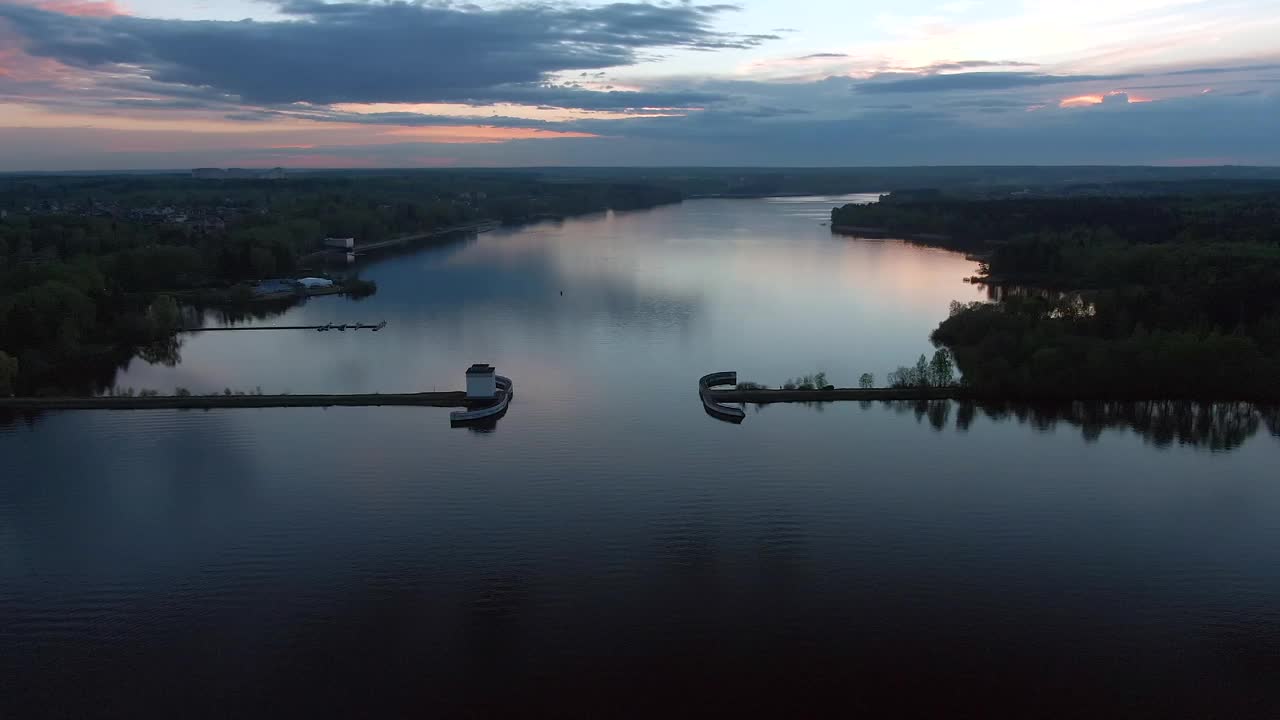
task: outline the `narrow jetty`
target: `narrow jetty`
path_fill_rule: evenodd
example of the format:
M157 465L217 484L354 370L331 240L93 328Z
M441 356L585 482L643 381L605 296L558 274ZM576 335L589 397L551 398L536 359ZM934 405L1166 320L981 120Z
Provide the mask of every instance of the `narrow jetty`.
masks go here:
M0 398L0 411L28 412L74 410L199 410L247 408L351 407L406 406L464 408L451 414L451 426L457 426L479 421L496 422L507 410L515 391L511 378L496 375L494 368L486 364L476 364L467 371L467 387L465 391L388 394L255 394L169 395L66 397L30 397Z
M737 381L736 372L718 372L703 376L699 381L699 395L707 414L720 420L738 424L745 420L745 412L740 408L730 407L720 403L724 402L733 402L731 398L723 400L717 397L712 388L726 385L736 385Z
M0 409L19 410L131 410L253 408L399 406L448 407L465 407L469 405L464 391L393 394L319 394L299 395L285 394L263 395L185 395L133 397L108 396L88 397L40 397L0 398Z

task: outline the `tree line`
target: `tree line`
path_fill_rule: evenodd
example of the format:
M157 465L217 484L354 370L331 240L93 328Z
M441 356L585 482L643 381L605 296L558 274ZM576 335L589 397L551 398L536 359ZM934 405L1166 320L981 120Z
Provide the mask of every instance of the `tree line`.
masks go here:
M321 248L325 236L352 237L368 242L485 219L518 222L533 218L646 207L681 200L677 192L636 183L550 183L533 174L488 172L408 173L306 175L282 181L248 180L200 180L178 176L66 177L13 177L0 180L0 351L0 394L94 391L76 378L100 379L140 347L157 357L174 359L176 344L166 340L179 325L174 297L246 297L231 290L262 279L293 276L304 271L305 257Z
M934 344L950 350L967 386L996 398L1192 398L1280 400L1280 237L1280 192L1215 196L1100 197L980 200L928 199L839 208L832 216L846 223L881 223L890 228L923 228L951 236L937 244L961 244L981 258L980 280L1009 290L999 302L956 305L932 335Z

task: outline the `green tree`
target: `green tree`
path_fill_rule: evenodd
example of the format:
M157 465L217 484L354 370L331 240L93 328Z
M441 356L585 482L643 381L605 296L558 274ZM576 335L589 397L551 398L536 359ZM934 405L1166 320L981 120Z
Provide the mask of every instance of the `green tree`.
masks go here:
M937 387L945 387L953 385L955 381L954 370L954 362L950 352L945 348L940 348L935 353L929 367L930 384Z
M6 353L0 350L0 396L7 396L12 393L13 385L18 375L19 369L19 363L17 359L10 356Z
M916 387L927 387L931 385L931 373L929 361L924 354L921 354L915 366L912 371L912 385Z
M253 247L250 251L249 256L251 271L255 277L262 278L275 274L277 265L275 255L269 250L259 247Z
M874 376L870 373L865 373L860 376L859 385L862 389L869 389L874 387Z
M160 295L150 304L147 310L147 321L153 335L160 336L171 333L179 328L181 317L179 307L175 300L170 295Z

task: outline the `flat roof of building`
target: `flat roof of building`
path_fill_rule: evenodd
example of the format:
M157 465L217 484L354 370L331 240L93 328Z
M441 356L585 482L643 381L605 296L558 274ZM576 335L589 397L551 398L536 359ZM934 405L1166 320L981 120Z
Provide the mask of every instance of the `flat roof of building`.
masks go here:
M478 363L472 365L465 373L469 375L477 374L492 374L496 371L492 366L482 363Z

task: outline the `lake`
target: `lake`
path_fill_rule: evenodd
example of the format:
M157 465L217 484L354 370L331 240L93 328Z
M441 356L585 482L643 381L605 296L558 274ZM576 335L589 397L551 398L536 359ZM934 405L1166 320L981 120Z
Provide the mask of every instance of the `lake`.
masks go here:
M258 325L389 322L383 332L233 332L186 335L176 367L134 361L117 377L117 387L312 393L461 390L467 365L489 361L516 383L509 414L483 432L450 428L446 408L362 408L52 413L0 423L0 717L183 717L815 714L828 708L892 715L1153 716L1276 717L1280 702L1280 417L1252 406L1161 404L1044 408L901 403L751 406L738 427L706 417L695 393L698 376L723 369L771 386L818 370L843 387L916 361L951 302L986 298L964 256L900 242L833 237L823 224L832 206L857 198L714 200L502 230L372 261L362 271L380 290L365 301L318 297Z

